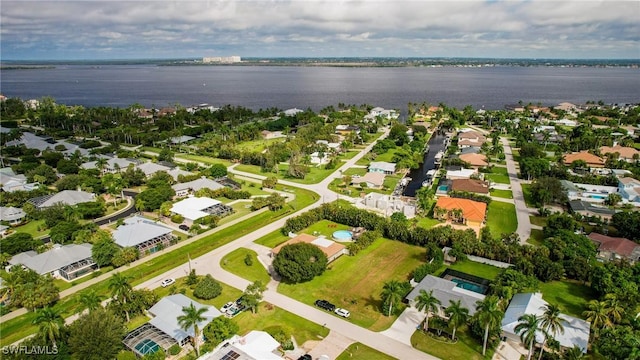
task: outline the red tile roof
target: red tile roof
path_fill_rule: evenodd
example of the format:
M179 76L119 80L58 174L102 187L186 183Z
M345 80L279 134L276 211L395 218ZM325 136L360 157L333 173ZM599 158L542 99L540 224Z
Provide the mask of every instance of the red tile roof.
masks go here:
M459 155L460 160L464 161L468 163L472 166L486 166L488 165L487 158L485 155L481 154L470 153L468 154L463 154Z
M487 204L466 199L447 197L439 197L436 206L447 210L461 209L463 213L462 215L464 219L475 221L483 221L485 217L487 206Z
M591 233L587 236L593 241L599 243L598 251L610 251L623 256L627 257L631 255L634 249L640 245L626 238L612 237L597 233Z
M603 159L586 151L579 152L575 152L570 154L564 155L564 164L570 164L576 161L581 160L585 161L590 167L604 167L604 163L605 163Z
M481 180L475 179L456 179L452 181L451 190L456 191L463 191L476 193L487 194L489 193L489 184Z

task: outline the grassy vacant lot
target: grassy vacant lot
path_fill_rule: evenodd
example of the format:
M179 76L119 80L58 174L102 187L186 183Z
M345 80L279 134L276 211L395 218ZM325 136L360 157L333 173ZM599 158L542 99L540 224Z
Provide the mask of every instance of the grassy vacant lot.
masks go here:
M546 219L545 217L535 216L529 216L531 224L539 226L546 226Z
M512 191L508 190L492 189L494 190L490 190L490 195L493 196L503 198L512 199L513 197Z
M187 262L189 256L193 259L229 242L234 240L312 203L318 199L318 195L307 190L295 189L296 200L286 206L282 210L275 212L267 211L237 224L179 248L168 248L167 252L141 265L131 268L123 268L121 273L130 278L133 286L141 283L173 268L183 262ZM38 328L32 324L35 314L31 312L2 323L2 336L1 341L2 345L9 344L36 332ZM109 295L108 282L105 280L58 301L53 307L57 311L65 318L79 311L78 299L82 293L93 291L105 297ZM277 187L282 190L281 186Z
M497 201L492 201L488 208L487 219L487 223L494 237L498 237L503 233L511 233L517 230L517 220L515 206L516 205Z
M185 291L184 295L200 303L207 305L211 305L219 309L227 302L234 301L240 297L243 292L223 283L219 283L222 287L222 291L220 295L210 300L205 300L199 299L193 296L193 288L185 283L186 277L176 278L176 282L174 285L165 288L159 287L152 291L160 298L170 295L172 290L175 290L177 294L184 290ZM198 275L202 277L202 274Z
M490 280L494 280L502 270L502 269L494 266L475 262L468 260L463 261L459 261L449 266L451 269Z
M486 357L482 357L482 345L481 341L472 338L466 325L457 330L456 335L458 338L458 342L454 344L445 343L435 339L427 335L423 332L419 330L415 331L411 338L411 342L413 347L419 350L443 359L461 359L470 360L491 359L493 355L493 351L488 349Z
M246 215L251 212L250 206L251 208L251 201L242 201L236 203L230 206L236 211L234 213L221 219L218 223L218 225L222 225L229 222Z
M348 230L351 228L346 225L340 224L327 220L322 220L300 231L299 233L313 234L318 233L315 235L324 235L331 240L333 232L340 230ZM281 233L280 230L276 230L260 238L254 242L258 244L273 248L279 245L289 239L289 237Z
M299 346L305 342L311 340L320 340L329 334L329 329L282 309L276 307L269 303L263 302L258 306L258 311L254 314L249 311L245 311L236 316L234 319L238 324L240 328L239 334L245 334L252 330L260 330L269 332L276 329L282 329L287 335L293 335Z
M392 280L407 281L412 270L424 262L425 250L419 247L384 239L378 239L371 246L354 256L342 256L330 264L326 272L310 281L303 284L280 284L277 290L283 294L308 304L313 304L316 299L327 299L338 307L347 308L351 313L349 321L373 331L380 331L389 327L395 321L396 316L387 317L380 312L381 304L380 293L385 282Z
M303 184L314 184L319 182L335 171L337 169L324 169L324 166L319 168L314 166L309 166L309 171L304 179L298 179L287 176L288 165L284 164L279 165L279 173L267 172L263 172L259 166L242 164L235 167L236 170L270 177L274 176L281 179Z
M361 168L353 167L348 169L343 172L343 175L351 175L349 176L358 175L363 176L367 173L367 169L365 168Z
M543 295L543 299L550 303L558 306L562 312L575 317L583 318L582 313L586 309L586 305L589 301L597 298L596 296L589 287L578 282L565 280L560 281L554 281L540 284L540 289Z
M491 174L508 175L508 171L506 167L499 167L495 166L491 168Z
M277 246L287 240L288 238L287 236L282 234L280 230L276 230L262 237L255 241L254 242L258 244L273 248Z
M495 174L491 173L492 174L485 174L485 179L491 181L495 183L506 184L510 184L510 181L508 175L499 174Z
M395 358L360 343L353 343L339 355L336 360L391 360Z
M228 167L231 165L231 162L227 160L206 156L187 154L176 154L175 157L178 158L187 160L195 162L199 162L211 165L216 164L222 164Z
M221 265L223 269L248 280L252 282L259 280L265 285L270 281L270 277L263 265L258 261L256 252L246 248L239 248L224 256L221 262ZM244 261L247 255L251 257L252 261L252 265L247 265Z
M287 138L275 138L273 139L261 139L249 141L242 142L236 145L235 148L242 151L262 152L265 149L270 145L274 143L284 142Z
M532 229L531 231L531 235L527 242L528 243L532 245L538 246L542 245L542 241L544 240L544 235L542 230L536 229Z

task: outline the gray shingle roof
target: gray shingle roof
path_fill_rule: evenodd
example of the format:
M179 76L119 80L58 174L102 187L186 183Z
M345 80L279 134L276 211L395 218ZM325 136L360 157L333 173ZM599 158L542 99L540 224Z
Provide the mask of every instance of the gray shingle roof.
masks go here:
M152 239L172 232L172 230L163 226L141 221L139 222L119 226L113 233L112 236L116 244L122 247L135 246Z
M80 203L89 202L95 201L95 194L82 191L70 190L64 190L58 193L30 199L29 202L33 204L37 207L42 208L51 207L57 203L61 203L65 205L75 205Z
M172 337L179 343L184 339L190 336L194 336L194 331L193 326L186 331L182 329L178 322L177 318L183 314L182 307L188 307L192 304L198 309L204 307L208 309L202 316L206 319L198 324L199 329L203 329L212 319L222 315L219 310L212 306L204 305L181 294L166 296L148 310L155 317L148 322Z
M205 177L200 178L189 182L176 184L172 186L173 190L177 192L188 189L192 189L193 191L197 191L201 189L206 188L213 190L215 190L225 187L218 182L209 179Z
M0 220L5 221L13 221L18 220L23 218L27 215L26 214L22 209L13 207L0 207Z
M476 302L484 299L485 295L480 294L457 287L456 283L448 280L436 277L428 274L406 297L407 300L412 301L420 294L420 290L433 291L432 295L440 301L443 307L448 307L451 301L461 301L461 305L469 310L469 314L472 315L476 312Z
M92 244L82 244L56 245L50 250L40 254L31 251L18 254L8 262L13 265L21 264L33 270L39 274L46 274L85 259L92 257Z

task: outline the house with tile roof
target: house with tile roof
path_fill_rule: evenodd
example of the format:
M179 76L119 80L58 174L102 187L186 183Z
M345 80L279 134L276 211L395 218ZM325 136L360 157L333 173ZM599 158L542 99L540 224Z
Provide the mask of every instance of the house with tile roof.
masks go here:
M29 251L14 255L8 262L12 265L21 265L30 269L41 275L49 274L55 278L59 278L70 281L94 271L98 267L92 259L92 245L86 243L82 244L73 244L65 245L55 244L52 249L39 254L34 251Z
M490 193L490 187L488 182L482 180L476 179L456 179L450 181L449 189L452 191L461 191L481 194L486 195Z
M537 316L543 315L544 310L548 303L542 299L542 294L536 293L521 293L513 296L502 320L501 325L502 336L506 337L507 341L515 342L517 344L521 343L520 335L516 333L515 328L519 322L519 318L525 314L531 314ZM570 348L577 346L581 349L583 353L587 353L590 331L590 323L586 321L561 313L562 325L565 332L553 334L556 341L559 341L561 348ZM542 331L536 331L536 342L541 343L545 340Z
M306 243L314 245L320 249L327 257L329 263L341 256L341 255L349 253L345 245L335 242L332 240L318 237L303 233L277 246L271 250L271 256L274 257L279 253L284 246L299 243Z
M640 151L634 148L630 147L625 147L618 145L612 147L604 146L600 147L600 153L604 156L617 153L619 154L619 159L632 163L636 161L639 156L640 158Z
M352 178L351 184L359 185L365 183L368 188L380 188L383 186L386 175L384 173L374 172L369 172L364 175L356 178Z
M434 209L434 216L442 220L450 220L462 223L471 226L481 226L485 219L487 207L486 203L465 199L449 197L439 197Z
M477 153L466 153L468 154L463 154L459 155L459 159L469 164L470 164L471 167L476 169L480 167L484 167L488 166L487 158L485 155Z
M600 168L604 167L605 161L600 157L590 153L586 151L575 152L568 154L564 155L563 159L564 165L569 165L576 161L582 160L591 168Z
M613 237L593 232L588 235L588 238L598 246L598 253L597 257L599 260L606 261L625 259L631 262L637 262L640 258L640 244L625 238L617 237Z

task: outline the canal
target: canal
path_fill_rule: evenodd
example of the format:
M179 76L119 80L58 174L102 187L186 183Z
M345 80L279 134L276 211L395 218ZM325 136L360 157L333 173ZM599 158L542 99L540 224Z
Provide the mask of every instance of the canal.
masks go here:
M426 178L427 171L435 168L435 157L438 152L445 150L445 146L446 136L444 132L438 129L438 130L434 132L432 136L428 142L429 148L428 152L424 156L424 161L418 169L412 169L408 175L412 180L407 185L402 195L414 197L416 192L422 187L422 183Z

